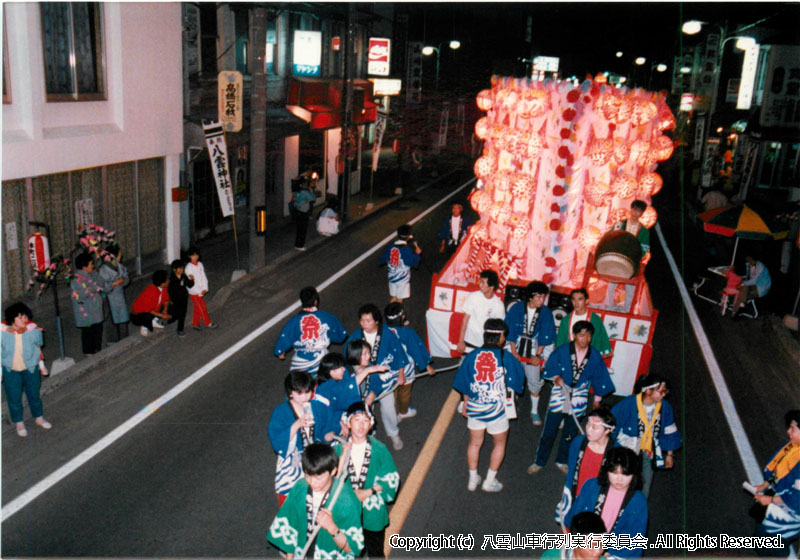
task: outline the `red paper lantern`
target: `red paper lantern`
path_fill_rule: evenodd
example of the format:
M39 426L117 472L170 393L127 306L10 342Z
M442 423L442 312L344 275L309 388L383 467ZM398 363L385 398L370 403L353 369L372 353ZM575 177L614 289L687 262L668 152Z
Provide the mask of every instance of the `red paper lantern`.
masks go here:
M495 163L494 159L490 156L480 156L476 161L474 165L474 171L477 177L481 178L482 180L486 181L489 176L494 172Z
M535 185L534 180L531 176L524 174L517 174L513 180L511 191L514 198L525 199L529 199L535 190Z
M616 138L614 141L613 159L617 165L621 165L625 163L629 159L630 155L630 147L624 140L620 138Z
M640 192L643 197L651 197L660 191L663 185L663 179L657 172L647 172L641 175L639 182L639 188Z
M512 214L509 224L512 236L515 239L521 240L525 238L530 231L530 221L526 214L518 213Z
M665 135L661 135L656 138L652 145L652 150L656 160L659 161L664 161L670 158L674 149L674 145L671 139Z
M489 111L492 107L494 103L494 97L491 90L486 89L479 92L476 97L476 103L480 110L485 111Z
M482 140L486 140L490 132L492 124L490 118L485 116L479 119L478 120L475 125L475 133L478 138Z
M589 158L595 166L602 166L608 163L613 155L614 145L611 139L595 139L590 145L587 154Z
M527 146L527 155L529 159L535 159L539 157L544 146L544 143L540 135L536 133L530 135Z
M609 217L609 224L613 225L625 219L629 216L629 210L625 208L619 208L612 211Z
M492 198L490 194L485 190L481 190L476 192L472 195L470 200L472 206L474 210L480 214L487 211L492 202Z
M608 184L597 181L589 184L584 190L584 197L587 202L593 206L598 207L604 206L608 202L608 198L611 193L611 190Z
M647 167L656 162L655 156L652 152L650 143L648 141L640 139L633 142L631 146L631 157L636 164L641 167Z
M657 212L652 206L648 206L639 219L640 223L648 229L654 226L657 221Z
M657 127L660 131L674 129L676 125L675 119L672 113L665 103L661 103L660 109L658 118Z
M655 104L647 100L639 98L641 99L635 99L631 105L632 107L630 119L632 124L635 126L639 126L647 123L653 120L657 116L658 110Z
M612 182L610 186L615 195L622 199L626 199L632 197L636 191L637 184L634 178L628 175L623 174L616 177Z

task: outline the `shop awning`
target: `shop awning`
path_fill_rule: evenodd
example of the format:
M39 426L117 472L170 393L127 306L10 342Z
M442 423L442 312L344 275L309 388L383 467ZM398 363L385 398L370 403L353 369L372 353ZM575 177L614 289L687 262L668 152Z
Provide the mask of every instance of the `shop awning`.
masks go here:
M343 79L334 79L289 78L286 109L299 118L310 124L311 129L320 130L338 127L342 125L342 112L344 103L343 90ZM353 79L353 121L356 125L375 122L377 114L377 105L372 101L373 93L373 85L371 81L360 79Z

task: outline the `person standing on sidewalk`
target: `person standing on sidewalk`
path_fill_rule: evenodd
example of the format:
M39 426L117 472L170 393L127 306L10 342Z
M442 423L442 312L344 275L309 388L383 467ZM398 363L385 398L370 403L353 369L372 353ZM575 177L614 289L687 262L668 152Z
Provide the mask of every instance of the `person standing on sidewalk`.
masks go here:
M188 307L189 295L188 289L194 286L194 282L185 273L185 265L183 261L176 259L171 264L171 273L168 286L169 301L168 312L172 317L169 322L177 321L177 336L184 337L184 329L185 319Z
M122 255L119 245L115 243L108 247L107 251L111 258L103 263L99 271L100 277L104 282L113 325L116 331L116 338L113 342L117 342L128 336L128 327L129 315L124 290L130 281L127 269L121 262Z
M197 330L201 330L200 323L211 329L216 329L218 324L211 322L207 309L204 297L208 290L208 281L203 264L200 260L200 255L197 249L193 247L188 250L187 254L190 262L186 264L184 272L193 282L193 286L187 289L193 305L192 329Z
M437 236L441 240L440 253L450 256L454 253L466 236L469 228L473 225L472 220L462 214L463 210L463 206L458 203L453 203L451 210L451 216L445 219L441 226Z
M295 249L304 251L309 221L316 197L313 190L316 185L316 179L307 175L302 177L298 190L293 194L291 203L293 208L296 228Z
M2 383L5 393L11 420L15 425L18 436L26 438L27 432L23 420L22 393L24 389L32 417L36 425L48 431L53 426L44 418L41 399L39 394L40 386L40 375L48 376L42 357L41 350L43 343L42 329L32 322L32 312L25 304L18 302L7 307L4 314L5 321L2 325Z
M103 323L104 318L103 313L103 282L95 270L95 264L90 254L81 252L75 259L75 266L78 270L75 274L70 284L72 292L71 300L76 325L81 331L82 351L87 357L100 351L102 347Z

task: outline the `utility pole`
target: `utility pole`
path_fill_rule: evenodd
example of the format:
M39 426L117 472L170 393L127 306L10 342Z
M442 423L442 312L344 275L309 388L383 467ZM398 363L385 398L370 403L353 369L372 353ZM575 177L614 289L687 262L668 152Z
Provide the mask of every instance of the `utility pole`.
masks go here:
M266 29L266 9L261 5L250 10L251 23L250 28L250 67L252 79L251 83L249 171L250 197L249 222L249 268L251 272L265 265L266 236L257 235L256 218L256 208L265 205L266 197L266 123L267 83L265 71Z
M353 160L354 154L349 141L351 136L353 99L353 84L352 79L354 74L355 52L355 3L348 3L346 36L345 43L344 78L344 102L341 120L342 124L340 144L340 161L344 162L343 174L340 178L339 187L340 215L344 221L348 219L350 180Z

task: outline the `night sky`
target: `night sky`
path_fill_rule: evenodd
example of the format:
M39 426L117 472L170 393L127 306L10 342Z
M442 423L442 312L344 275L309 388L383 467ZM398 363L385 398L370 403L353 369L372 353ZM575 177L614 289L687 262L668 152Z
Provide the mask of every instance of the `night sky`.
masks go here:
M717 23L730 22L729 30L767 18L760 26L747 31L758 39L780 36L780 43L800 42L800 3L742 2L696 3L691 2L655 3L648 2L606 3L543 2L539 3L397 3L397 11L409 10L409 39L435 45L442 43L440 73L443 83L460 84L464 86L466 82L486 82L492 73L523 76L524 68L517 58L529 58L536 55L553 56L561 58L562 76L576 75L580 78L606 70L626 75L630 74L634 57L645 56L648 60L647 72L651 63L664 62L672 67L672 57L678 54L682 46L696 44L706 30L695 36L684 35L679 31L683 22L693 19ZM529 15L533 17L532 44L525 42L526 24ZM457 52L450 51L446 43L452 38L460 39L462 46ZM625 54L620 60L614 56L618 49ZM432 65L424 71L430 76Z

